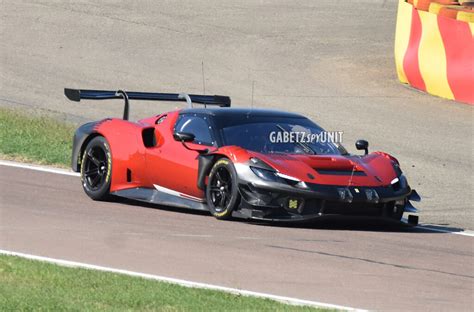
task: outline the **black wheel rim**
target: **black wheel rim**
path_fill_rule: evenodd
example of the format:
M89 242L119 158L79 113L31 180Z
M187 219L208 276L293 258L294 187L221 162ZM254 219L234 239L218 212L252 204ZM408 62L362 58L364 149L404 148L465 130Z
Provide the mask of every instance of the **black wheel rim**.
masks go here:
M212 203L216 212L221 212L225 211L232 198L232 178L230 172L224 167L219 167L211 178L210 184L210 195Z
M96 190L100 189L105 182L107 174L107 157L105 152L100 146L96 146L89 149L86 153L83 164L84 168L83 175L84 180L88 188L92 190Z

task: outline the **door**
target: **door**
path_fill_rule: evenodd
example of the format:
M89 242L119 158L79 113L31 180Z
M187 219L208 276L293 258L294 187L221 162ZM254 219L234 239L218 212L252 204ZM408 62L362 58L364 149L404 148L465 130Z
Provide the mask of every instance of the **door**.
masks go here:
M204 192L197 187L198 157L199 153L185 148L181 142L175 141L172 137L173 132L183 132L192 133L195 137L194 142L185 144L190 148L201 149L210 148L216 146L208 116L197 114L180 114L176 120L174 127L171 127L171 131L169 135L165 135L164 144L148 151L147 160L147 167L150 169L148 173L151 181L155 186L161 190L177 196L203 199L205 196Z

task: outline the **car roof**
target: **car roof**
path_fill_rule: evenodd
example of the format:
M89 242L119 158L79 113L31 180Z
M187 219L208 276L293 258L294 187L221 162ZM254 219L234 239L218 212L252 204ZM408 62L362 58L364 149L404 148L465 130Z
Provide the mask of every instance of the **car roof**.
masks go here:
M241 116L245 115L249 116L268 117L272 117L303 118L307 118L299 114L277 110L268 109L242 108L230 108L224 107L222 108L189 108L181 110L179 114L201 114L215 116L219 118L223 118L235 116Z

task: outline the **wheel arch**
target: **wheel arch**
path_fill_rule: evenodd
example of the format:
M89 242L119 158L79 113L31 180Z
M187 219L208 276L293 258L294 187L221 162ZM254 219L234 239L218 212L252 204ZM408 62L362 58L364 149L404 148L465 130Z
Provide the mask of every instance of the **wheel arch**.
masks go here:
M222 154L202 154L198 156L198 172L197 185L199 189L204 190L205 190L206 186L206 178L209 174L213 166L217 160L226 156Z
M103 136L97 133L93 133L87 137L84 145L84 158L82 156L81 171L81 179L84 190L88 196L94 200L105 201L112 199L110 192L111 180L111 157L107 139ZM104 153L95 153L95 155L90 157L85 157L88 153L89 145L92 153L92 149L100 149ZM90 172L89 174L93 175L95 170L95 177L91 178L86 172ZM94 163L91 170L91 164Z
M218 191L212 189L212 187L206 186L205 189L208 208L212 215L218 219L223 220L227 220L231 219L233 215L232 212L240 206L241 196L239 190L237 173L234 164L233 160L226 155L218 153L214 155L215 159L211 164L210 168L208 185L220 187ZM217 173L219 169L225 169L230 177L224 180ZM216 192L220 193L220 195L215 194ZM215 198L219 195L220 199ZM217 179L217 185L215 180L213 179ZM230 184L231 188L227 188ZM218 183L220 179L221 184ZM226 196L222 193L226 193ZM214 202L218 200L218 203ZM228 201L227 203L226 197Z
M98 122L93 122L87 123L79 127L76 131L74 135L73 142L71 164L72 170L79 173L81 169L82 155L88 143L94 138L98 136L104 136L96 130L97 127L100 122Z
M113 164L111 172L111 177L112 183L109 191L113 192L122 189L137 187L149 184L147 179L145 161L145 147L142 134L145 125L114 118L108 118L100 121L85 124L78 128L75 133L72 154L72 167L73 171L80 172L81 168L82 156L89 142L99 136L103 137L107 141L112 157Z
M84 153L85 149L89 143L93 139L96 137L100 136L104 136L103 135L97 132L93 132L86 137L80 148L78 156L77 169L79 171L81 170L82 160L82 156Z
M198 174L197 185L200 190L205 190L206 186L205 182L206 178L209 174L215 162L224 157L229 159L232 163L237 163L245 161L249 159L250 155L246 150L236 146L227 146L222 148L209 154L202 154L197 157L199 162L198 167Z

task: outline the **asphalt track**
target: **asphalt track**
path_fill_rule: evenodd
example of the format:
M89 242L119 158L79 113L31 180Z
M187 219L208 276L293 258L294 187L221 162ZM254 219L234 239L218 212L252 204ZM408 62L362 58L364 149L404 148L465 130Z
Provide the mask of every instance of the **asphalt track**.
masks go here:
M411 184L423 197L420 207L421 221L446 226L474 229L473 185L474 107L434 97L402 86L396 79L393 50L397 0L371 0L337 1L332 0L230 1L215 0L177 1L21 1L0 1L0 105L25 109L36 114L44 113L76 123L121 115L122 103L111 101L72 103L65 100L63 87L199 93L203 91L201 65L203 61L206 93L231 95L234 106L252 106L252 85L254 81L254 106L289 110L307 115L330 131L344 131L344 145L353 153L355 139L364 138L370 142L370 149L387 151L398 158ZM147 103L131 102L131 118L136 119L176 108L176 103Z
M203 91L201 65L203 61L206 93L231 95L234 106L251 106L254 83L253 106L290 110L305 114L329 130L344 131L344 145L354 153L353 142L359 138L369 139L371 150L383 150L397 156L412 185L424 197L420 205L420 221L443 227L474 229L473 189L474 107L430 96L402 86L397 82L393 58L396 1L357 0L351 1L203 1L182 2L132 1L99 3L95 1L0 1L0 106L21 108L34 114L46 114L75 123L121 115L121 103L106 102L74 104L66 101L62 92L65 87L199 93ZM244 222L220 222L204 214L152 207L131 203L101 203L89 201L76 177L0 166L0 248L14 251L281 295L361 308L384 310L473 310L473 238L419 229L395 228L377 224L368 226L352 221L323 223L307 228L262 225ZM132 102L131 117L135 119L176 108L176 104Z
M372 222L367 225L357 220L333 221L307 226L273 226L248 222L231 222L219 221L206 214L162 207L154 207L131 202L113 203L93 202L82 191L78 177L11 167L0 165L0 245L1 249L110 267L272 294L373 310L430 310L469 311L473 305L474 254L472 237L434 232L422 229L391 226Z

